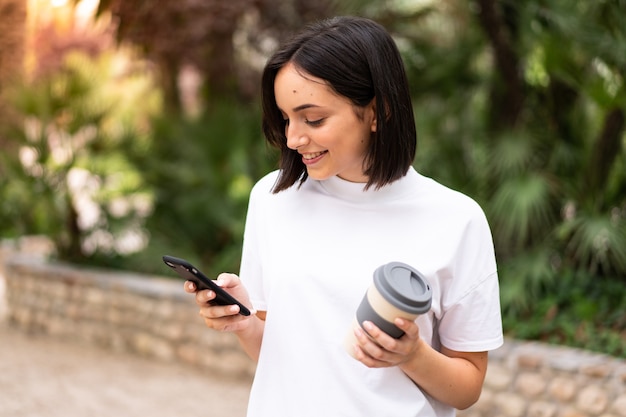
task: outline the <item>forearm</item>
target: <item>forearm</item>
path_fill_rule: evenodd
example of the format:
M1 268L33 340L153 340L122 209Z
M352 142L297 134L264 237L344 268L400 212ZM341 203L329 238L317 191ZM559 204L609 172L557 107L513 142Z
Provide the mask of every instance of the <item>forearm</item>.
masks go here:
M481 392L487 365L488 352L477 352L473 353L457 352L444 348L440 353L422 341L421 346L411 360L399 366L417 385L434 398L457 409L466 409L477 401Z
M256 362L258 362L260 352L260 348L263 336L265 321L258 316L250 317L251 323L244 329L235 333L242 348L249 357Z

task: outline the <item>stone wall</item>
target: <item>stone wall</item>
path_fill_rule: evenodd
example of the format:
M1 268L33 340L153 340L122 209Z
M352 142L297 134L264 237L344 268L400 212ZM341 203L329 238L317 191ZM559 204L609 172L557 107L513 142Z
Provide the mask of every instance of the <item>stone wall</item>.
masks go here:
M127 351L165 361L176 361L218 372L227 372L249 379L254 371L254 366L241 350L233 336L209 330L197 316L197 309L189 295L183 292L181 282L176 279L84 268L45 261L46 249L34 241L5 242L0 248L0 313L9 324L29 332L36 332L81 343L93 344L119 351ZM507 340L504 346L491 354L484 390L479 402L469 409L458 413L458 417L626 417L626 361L581 350L530 342ZM5 284L3 301L3 280Z
M470 409L459 413L458 417L626 417L626 362L616 358L581 350L532 342L525 342L508 339L503 347L491 353L488 371L480 401Z
M117 351L129 352L165 361L176 361L249 379L254 371L253 363L240 348L233 334L212 331L205 326L191 295L184 292L181 279L166 277L168 271L164 268L164 277L86 268L45 261L45 250L34 238L18 242L4 242L0 248L0 280L5 282L4 320L11 326L20 328L27 332L44 334L79 343L92 344ZM0 312L3 303L0 299Z

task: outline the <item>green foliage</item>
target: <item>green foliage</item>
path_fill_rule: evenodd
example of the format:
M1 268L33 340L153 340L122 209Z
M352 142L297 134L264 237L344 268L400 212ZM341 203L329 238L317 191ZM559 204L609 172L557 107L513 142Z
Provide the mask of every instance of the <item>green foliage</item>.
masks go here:
M138 126L141 119L158 107L158 96L150 90L150 79L137 73L119 74L120 68L125 68L119 55L105 54L95 60L76 52L67 56L63 65L58 71L14 87L9 96L18 116L6 134L11 151L1 155L7 176L0 182L2 235L9 236L32 234L46 234L54 240L61 258L78 262L97 253L124 252L124 247L116 247L116 239L131 238L141 232L141 221L150 202L140 174L119 149L126 142L133 141L139 143L146 140Z
M600 278L591 274L569 270L563 270L557 275L552 276L551 280L542 282L543 287L541 296L532 301L532 307L516 313L509 308L504 316L504 325L510 336L523 339L531 339L583 348L626 358L626 345L623 340L626 326L626 316L624 312L626 297L622 284L614 277ZM524 289L519 289L521 294L527 293Z
M497 253L506 332L516 337L535 338L626 355L624 339L626 332L626 287L626 145L623 122L626 111L626 90L623 77L626 69L626 14L620 2L576 2L553 0L544 2L489 2L503 20L497 22L510 43L491 39L494 21L481 21L480 10L472 2L448 1L445 7L431 3L397 20L387 19L400 41L412 85L418 130L418 156L415 164L422 172L474 197L484 208L492 227ZM494 57L496 49L501 59L512 56L507 64L518 65L515 80ZM520 83L521 100L519 110L509 106L515 97L515 83Z
M340 9L373 17L391 30L404 56L413 96L418 134L417 168L423 173L475 198L484 208L492 228L498 261L505 331L513 337L537 339L626 356L626 87L626 12L624 0L594 2L563 0L517 2L505 0L473 1L456 0L421 2L350 0ZM58 74L18 89L12 101L23 117L10 136L15 146L0 154L4 176L0 178L0 233L5 236L38 233L52 235L63 256L99 264L162 274L165 270L159 259L164 253L187 258L211 275L224 271L237 271L248 193L256 180L275 167L276 157L261 138L259 106L216 100L195 119L158 113L158 94L150 94L149 81L143 74L115 74L112 54L92 62L74 55ZM146 237L147 247L130 255L117 244L129 230ZM90 223L80 222L79 195L86 195L98 214ZM493 7L493 19L485 19L484 10ZM82 192L69 178L82 179Z
M225 271L238 272L244 221L249 193L254 182L276 166L276 157L266 146L261 134L259 113L256 106L222 102L212 108L197 119L183 119L164 116L155 120L153 139L147 151L129 148L128 152L134 159L153 191L154 209L146 224L151 234L151 240L146 252L153 254L153 259L158 259L164 254L187 258L212 275ZM154 264L155 268L143 266L157 272L163 272L162 264Z

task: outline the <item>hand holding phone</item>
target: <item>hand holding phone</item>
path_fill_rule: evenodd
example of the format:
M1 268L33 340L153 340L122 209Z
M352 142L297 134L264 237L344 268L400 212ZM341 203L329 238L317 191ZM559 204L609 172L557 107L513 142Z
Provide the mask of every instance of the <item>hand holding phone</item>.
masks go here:
M162 257L165 264L177 272L181 278L194 282L196 286L197 290L202 290L209 289L215 292L216 298L212 301L219 305L231 305L235 304L239 306L239 314L246 316L251 315L250 310L222 288L216 284L214 280L208 278L199 270L186 260L166 255Z

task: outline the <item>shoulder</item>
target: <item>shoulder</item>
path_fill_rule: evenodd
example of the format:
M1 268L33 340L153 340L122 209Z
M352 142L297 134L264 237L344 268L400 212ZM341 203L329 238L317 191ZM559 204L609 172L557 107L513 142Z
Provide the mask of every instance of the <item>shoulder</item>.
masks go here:
M267 174L256 182L253 187L251 193L252 195L273 193L271 192L278 178L279 170L275 170Z
M443 215L454 216L458 216L466 218L484 218L485 216L483 209L475 199L470 196L449 187L429 177L422 177L420 190L423 200L431 203L434 207L439 212Z
M269 173L257 181L252 188L250 195L250 205L261 206L274 205L278 204L282 205L289 201L293 201L298 194L301 198L302 193L297 193L300 189L296 183L292 187L274 194L274 189L279 177L280 171L276 170Z
M418 191L416 192L413 201L415 205L420 222L425 222L441 231L446 233L450 238L454 237L458 241L472 240L480 237L491 241L491 230L487 216L480 204L472 197L449 187L428 177L420 177Z

